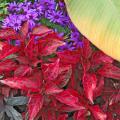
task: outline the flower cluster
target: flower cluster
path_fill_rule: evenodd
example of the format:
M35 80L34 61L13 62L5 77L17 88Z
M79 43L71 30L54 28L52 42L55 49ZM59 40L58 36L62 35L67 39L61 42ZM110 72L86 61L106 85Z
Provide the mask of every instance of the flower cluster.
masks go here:
M65 45L61 47L60 46L60 50L64 50L67 49L72 50L78 48L82 46L82 43L80 39L80 34L76 28L72 23L67 13L67 11L65 7L65 3L62 1L56 2L58 1L52 0L37 0L33 3L29 1L21 2L15 2L9 3L8 8L9 15L3 20L3 26L4 28L9 27L15 29L16 31L20 30L21 26L22 26L23 22L28 21L29 23L29 28L32 29L35 25L40 24L40 20L44 18L48 19L51 23L57 24L63 27L63 28L66 27L70 29L70 33L67 35L67 39L65 39L66 45ZM66 36L65 33L62 33L63 36Z

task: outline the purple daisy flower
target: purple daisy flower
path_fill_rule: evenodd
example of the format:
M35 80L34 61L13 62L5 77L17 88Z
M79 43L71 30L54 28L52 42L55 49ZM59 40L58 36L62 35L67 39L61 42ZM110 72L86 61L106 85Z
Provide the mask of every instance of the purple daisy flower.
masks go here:
M16 31L20 29L22 21L21 20L20 16L18 15L10 15L4 20L3 27L10 27L16 30Z
M10 21L9 17L6 17L3 22L3 28L10 27Z
M57 23L61 24L64 17L63 14L63 12L59 11L52 10L51 12L50 10L47 16L47 18L51 21L49 22Z
M9 3L8 7L8 11L11 12L13 12L17 10L18 5L15 1L11 3Z
M69 28L70 28L72 32L78 32L77 28L75 26L71 21L70 19Z
M26 14L26 18L29 20L38 20L38 17L37 19L38 15L38 14L35 9L29 9Z
M21 43L20 40L16 40L15 42L15 46L20 46Z
M65 3L60 1L58 4L60 8L60 9L64 9L65 7Z
M44 8L44 10L50 10L48 9L52 10L50 9L55 9L56 5L56 2L53 0L40 0L41 7L42 5Z
M83 47L83 42L79 40L78 42L75 42L76 48L80 48Z
M35 21L39 20L38 19L38 14L35 9L28 9L30 10L26 11L25 17L27 18L25 19L29 21L30 28L33 28L35 25Z
M75 47L72 42L70 43L66 42L66 44L62 46L59 47L58 51L69 50L75 50Z
M39 14L40 16L43 15L43 5L42 7L41 5L37 7L38 16Z
M42 16L40 15L43 15L44 10L43 12L44 8L40 3L36 1L35 3L34 1L33 8L36 9L37 12L40 17Z
M30 29L32 29L36 24L34 20L28 20Z
M72 41L76 41L80 39L80 33L76 31L77 32L72 32L70 37Z

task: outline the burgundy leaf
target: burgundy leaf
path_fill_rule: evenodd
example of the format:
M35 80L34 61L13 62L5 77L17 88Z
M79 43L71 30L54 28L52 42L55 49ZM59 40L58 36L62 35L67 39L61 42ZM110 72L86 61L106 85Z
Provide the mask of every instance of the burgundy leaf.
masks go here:
M108 78L112 78L115 79L120 80L120 68L117 67L111 64L107 64L105 65L101 68L98 70L98 74L102 75L103 76Z
M74 113L74 120L88 120L86 119L87 111L88 110L79 110L79 111Z
M91 64L89 60L87 59L83 59L85 58L81 59L81 61L83 68L84 73L85 72L89 71L89 70L91 66Z
M40 25L35 27L34 26L32 33L34 35L42 35L53 32L53 30L46 27L47 26Z
M5 97L9 97L10 89L10 88L6 86L2 86L1 89L1 94L5 96Z
M13 61L9 59L7 60L3 60L5 61L0 62L0 74L2 72L6 72L14 70L17 68L17 64Z
M71 65L61 65L59 69L58 75L56 79L54 81L57 85L58 86L61 88L65 87L69 81L72 73L72 69Z
M90 100L91 103L93 103L93 100L94 92L96 88L97 83L97 79L95 74L88 74L88 73L84 75L83 78L83 86L85 93L86 97Z
M18 67L14 72L14 76L16 77L20 76L21 77L25 76L27 74L31 75L29 74L32 72L32 68L28 66L24 66L22 65Z
M42 95L38 94L36 95L34 95L30 96L28 107L29 115L29 120L34 120L35 119L37 115L40 111L43 105L43 99Z
M80 104L79 97L78 93L75 91L71 89L72 90L68 89L64 91L56 95L55 94L56 99L62 103L67 105L73 107L77 108L79 110L80 109L84 109L84 107Z
M109 105L113 105L120 102L120 89L117 94L114 94L110 96L109 101Z
M78 108L73 107L63 104L61 106L60 105L58 110L61 112L71 112L79 110Z
M68 116L67 114L63 114L59 115L57 120L67 120Z
M3 28L5 29L1 29L0 32L0 39L10 40L11 39L16 39L17 37L15 30L10 28Z
M7 44L9 43L3 43L2 50L0 50L0 60L1 60L6 57L17 52L19 49L20 48Z
M46 109L43 113L42 111L42 115L40 116L42 116L42 120L57 120L56 116L57 118L56 113L56 112L51 109L47 108L49 109Z
M81 49L81 54L84 59L87 59L91 57L92 53L92 49L90 45L90 43L87 39L83 37L83 47Z
M29 29L29 22L28 21L24 23L23 24L19 32L20 32L20 37L21 35L22 39L25 39L27 36Z
M57 54L59 58L60 58L61 62L69 64L77 64L75 63L79 62L80 58L80 51L79 50L73 51L65 50L67 51L59 52Z
M54 94L62 92L63 90L56 86L57 85L52 82L48 82L45 86L45 90L46 94Z
M92 56L91 61L91 63L93 66L98 65L105 63L112 63L113 61L113 59L105 54L101 51L95 51Z
M106 113L105 113L101 110L99 106L95 105L97 106L94 106L90 107L90 111L91 111L95 119L96 120L107 120L107 116Z
M43 43L44 46L42 50L41 48L41 54L42 56L46 56L51 54L56 53L57 48L65 44L64 42L59 40L60 39L51 39L50 37L50 40L41 41L40 45L42 42L45 42L45 46Z
M45 80L50 81L54 80L56 77L57 79L57 77L59 73L59 62L60 60L59 59L57 60L53 63L45 64L42 65L42 67L44 78Z
M20 56L15 59L21 64L27 64L28 66L29 62L29 59L25 56Z
M100 96L103 90L104 86L104 77L100 77L100 75L98 81L95 91L94 89L94 99L99 96Z
M2 80L0 80L0 83L4 84L12 88L14 88L28 91L29 90L34 91L38 91L38 83L34 82L35 81L31 81L27 78L23 77L12 77L14 78L9 78Z

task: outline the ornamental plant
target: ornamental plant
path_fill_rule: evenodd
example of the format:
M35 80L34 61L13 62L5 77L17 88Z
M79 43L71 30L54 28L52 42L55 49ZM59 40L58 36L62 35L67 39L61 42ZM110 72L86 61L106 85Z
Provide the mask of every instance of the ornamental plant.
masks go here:
M33 0L29 1L19 0L18 2L6 0L0 6L1 10L0 11L0 61L0 120L66 120L120 120L120 63L111 58L91 44L87 38L91 40L96 40L95 45L100 46L96 43L99 40L104 42L108 35L104 34L104 31L108 29L104 26L111 24L111 28L116 24L112 24L109 18L112 14L111 13L115 12L116 2L113 8L112 1L107 3L103 0L99 1L92 0L91 2L87 0L82 1L66 0L65 1L61 0ZM100 14L99 22L103 19L102 23L104 23L104 16L105 20L110 22L98 27L98 17L97 12L99 10ZM93 12L93 19L87 19L91 18L88 13ZM96 25L98 30L93 37L93 35ZM71 21L72 20L79 29L80 33ZM105 45L103 45L103 50L108 50L109 48L104 49ZM66 11L65 3L69 12ZM101 12L104 8L105 14ZM78 8L80 11L76 13L74 10L78 11ZM108 9L112 9L109 14ZM96 18L95 22L90 22ZM117 12L113 17L114 22L114 16L117 16ZM70 14L71 20L69 17L68 12ZM108 41L108 45L112 43ZM111 36L110 41L113 40ZM98 35L102 35L102 38ZM86 39L83 35L87 37ZM109 54L113 56L115 55Z
M119 94L120 90L120 69L117 65L113 59L106 55L102 52L98 50L94 50L87 39L83 37L82 39L84 44L82 48L72 51L68 50L64 51L59 51L58 47L64 44L63 39L56 33L53 30L41 25L34 27L32 31L28 33L28 22L25 22L19 32L14 31L14 29L2 29L0 32L1 45L0 58L0 68L1 78L0 82L2 86L1 94L1 101L5 101L6 105L2 102L1 106L3 106L2 113L6 113L9 118L19 120L25 119L32 120L65 120L69 119L78 120L82 119L85 120L119 120L120 104L119 105L120 98ZM22 112L22 116L18 111L20 111L20 106L22 105L27 105L27 108ZM17 106L19 109L15 109L11 106Z

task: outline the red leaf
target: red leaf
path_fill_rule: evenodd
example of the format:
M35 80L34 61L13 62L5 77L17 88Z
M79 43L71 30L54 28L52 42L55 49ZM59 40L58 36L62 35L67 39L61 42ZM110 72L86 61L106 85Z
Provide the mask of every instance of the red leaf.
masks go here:
M93 103L93 100L94 92L96 88L97 83L97 79L95 74L85 74L83 77L83 86L85 93L86 97L90 100L91 103Z
M90 107L90 111L91 111L93 115L96 120L107 120L107 116L106 113L103 112L99 107L100 106L95 105L97 106L94 106Z
M34 91L38 91L38 86L39 88L38 83L34 82L36 81L31 81L27 78L23 77L15 77L13 78L8 78L4 80L0 80L0 83L4 84L12 88L14 88L28 91L29 90Z
M67 51L59 52L57 54L59 58L60 58L61 62L69 64L77 64L75 63L79 62L80 58L80 51L79 50L71 51L65 50Z
M0 60L1 60L6 57L17 52L19 49L20 48L7 44L9 43L3 43L2 50L0 50Z
M67 114L63 114L59 115L57 120L67 120L68 116Z
M53 30L48 28L48 27L41 25L34 27L32 33L32 35L41 35L53 32Z
M20 37L21 35L22 39L25 39L27 36L29 29L29 22L28 21L24 23L21 28L19 32L20 32Z
M91 63L93 66L98 65L105 63L112 63L113 61L113 59L102 52L100 51L95 51L93 54L91 59Z
M5 61L0 62L0 74L2 72L6 72L14 70L17 68L17 64L13 61L9 59L7 60L3 60Z
M81 59L82 66L83 68L84 73L85 72L89 71L89 70L91 66L91 64L89 60L87 59L83 59L85 58Z
M46 56L57 52L56 51L58 47L64 45L65 43L63 41L61 41L59 39L54 39L54 38L53 39L45 40L45 41L42 41L39 44L41 44L44 45L44 47L42 47L43 49L41 49L41 52L40 52L42 56ZM44 44L42 43L45 42ZM45 44L45 45L44 45Z
M34 120L35 119L37 115L40 111L43 105L43 99L42 95L38 94L39 95L34 95L30 96L30 98L28 106L29 116L29 120Z
M3 28L5 29L1 29L0 32L0 39L10 40L11 39L16 39L17 37L15 30L10 28Z
M46 36L45 38L47 38L45 40L41 39L43 40L38 40L38 41L37 45L34 41L34 37L30 39L25 49L26 52L30 59L31 58L38 56L45 56L50 55L54 53L56 53L58 47L64 44L65 43L59 40L61 39L58 39L52 38L52 40L49 36L49 40Z
M72 69L71 65L61 65L59 69L59 73L57 77L54 81L54 83L57 83L55 84L61 88L65 87L69 81L72 73Z
M52 82L48 82L45 86L45 90L46 94L56 94L62 92L63 90L56 86L57 85Z
M16 77L20 76L21 77L25 76L26 74L30 74L32 72L32 68L28 66L23 65L25 66L22 65L18 67L14 72L14 76Z
M81 54L84 59L87 59L91 57L92 53L92 49L90 45L90 43L87 39L83 37L83 48L81 48Z
M56 112L51 109L47 110L47 108L42 114L42 120L56 120L57 119L56 116Z
M57 79L57 77L59 73L59 62L60 60L59 59L57 60L53 63L45 64L42 65L42 69L44 77L45 80L50 81L54 80L56 77Z
M28 66L29 62L29 59L25 56L19 56L15 59L21 64L27 64Z
M98 82L95 90L94 91L94 99L99 96L100 96L103 90L104 86L104 78L99 76Z
M59 111L62 112L71 112L79 110L78 108L73 107L63 104L59 107ZM58 105L57 104L57 106L58 106Z
M79 111L74 113L74 120L87 120L86 117L87 111L85 110L79 110Z
M9 97L10 89L9 87L3 86L1 88L1 94L5 96L5 97Z
M105 65L101 68L99 69L97 73L103 76L108 78L112 78L115 79L120 80L120 68L117 67L111 64L107 64Z
M113 105L120 102L120 89L119 92L116 94L111 95L109 99L109 105Z
M77 92L73 90L68 89L64 91L56 95L55 94L56 99L62 103L67 105L73 107L77 108L79 110L80 109L84 109L84 107L80 104L79 97L78 93Z

